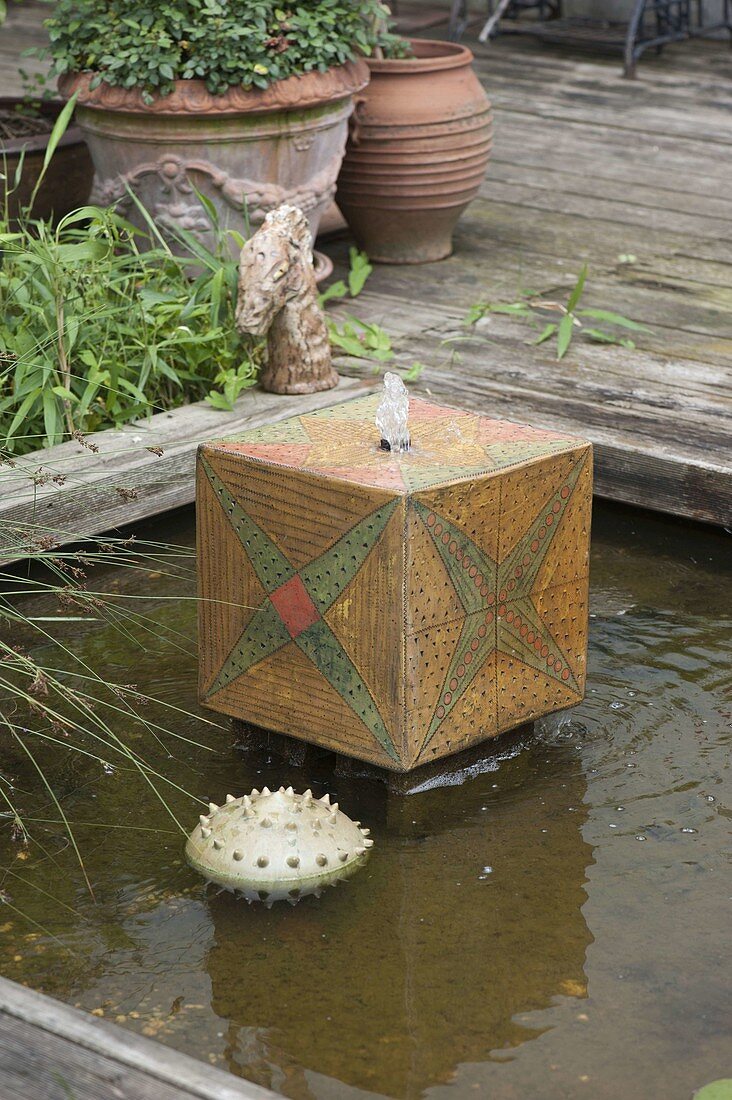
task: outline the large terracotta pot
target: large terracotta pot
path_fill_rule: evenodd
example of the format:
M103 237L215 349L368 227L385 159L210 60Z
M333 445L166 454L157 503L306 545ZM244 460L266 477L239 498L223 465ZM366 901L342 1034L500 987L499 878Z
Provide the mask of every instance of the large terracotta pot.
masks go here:
M459 44L425 40L412 40L414 58L370 60L371 81L362 99L358 102L345 157L338 180L337 202L356 238L372 260L387 263L417 263L442 259L452 252L452 232L461 213L477 193L485 173L491 147L492 115L490 103L471 66L472 52Z
M92 181L93 167L86 143L78 126L70 125L60 140L37 193L31 216L40 219L59 218L87 202ZM51 131L45 133L0 140L0 172L6 174L9 188L13 188L16 172L22 160L22 167L19 186L8 195L8 210L4 211L5 197L5 184L0 180L0 215L5 213L13 223L22 211L27 209L41 171ZM40 111L52 127L63 105L59 100L41 103ZM0 110L9 112L17 109L24 101L19 97L0 97Z
M359 59L321 73L315 72L282 80L263 90L232 87L223 95L210 95L202 80L177 81L171 94L146 103L140 91L101 84L92 89L91 74L76 74L61 78L59 86L66 97L78 92L76 118L89 143L95 169L92 202L116 206L136 224L145 224L128 191L132 190L152 216L161 233L173 235L176 228L184 228L209 247L212 243L210 222L195 192L203 193L215 205L221 225L246 234L248 225L258 226L268 211L287 201L304 209L314 236L321 216L333 198L355 95L369 80L368 66ZM232 254L239 251L232 239Z

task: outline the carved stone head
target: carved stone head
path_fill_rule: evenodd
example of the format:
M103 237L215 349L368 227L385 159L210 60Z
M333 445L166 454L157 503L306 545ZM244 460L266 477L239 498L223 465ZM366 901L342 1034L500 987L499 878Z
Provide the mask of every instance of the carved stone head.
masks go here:
M276 316L288 301L305 292L315 290L315 279L313 270L311 233L306 217L299 208L285 204L267 214L262 225L245 244L241 252L236 321L239 331L255 335L265 335Z

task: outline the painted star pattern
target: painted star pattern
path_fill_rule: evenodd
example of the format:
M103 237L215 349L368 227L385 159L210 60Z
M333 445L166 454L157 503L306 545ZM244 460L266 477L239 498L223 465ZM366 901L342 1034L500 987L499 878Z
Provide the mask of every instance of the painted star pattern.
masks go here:
M545 504L524 535L500 565L476 546L463 531L419 501L414 501L414 508L423 521L451 579L465 614L462 631L444 679L444 684L429 727L423 750L492 653L498 650L519 657L523 663L538 669L579 694L580 690L567 659L547 626L537 612L531 597L536 579L584 464L579 461L562 486Z
M274 542L247 514L204 457L201 464L231 525L267 595L225 660L205 696L207 701L258 663L293 641L369 729L387 754L396 760L397 753L375 702L361 676L322 616L341 594L369 554L396 507L397 500L375 510L344 534L336 544L297 572Z
M590 479L590 447L577 439L410 399L411 450L402 456L379 451L373 420L378 398L367 397L256 429L239 438L205 445L199 455L200 468L217 502L210 502L214 553L216 524L226 524L244 555L256 604L243 627L238 621L205 679L202 699L213 708L245 717L253 704L261 721L276 710L275 728L298 734L281 699L267 696L275 682L298 704L310 737L348 752L349 724L364 755L403 766L449 752L451 744L466 743L468 715L476 738L507 727L512 720L565 706L582 695ZM214 601L203 610L208 639L217 637L216 601L236 601L236 591L213 590ZM379 654L385 631L402 656L387 665ZM319 699L339 728L320 728L314 716ZM326 521L308 534L307 508ZM287 680L293 661L308 687ZM549 576L555 595L546 597Z
M509 422L479 417L472 413L435 405L417 398L411 398L409 416L413 445L407 453L393 454L379 450L374 421L379 397L369 396L250 431L242 438L227 441L227 449L261 460L401 492L418 491L452 479L481 475L509 467L517 463L559 452L575 445L576 440L559 434Z

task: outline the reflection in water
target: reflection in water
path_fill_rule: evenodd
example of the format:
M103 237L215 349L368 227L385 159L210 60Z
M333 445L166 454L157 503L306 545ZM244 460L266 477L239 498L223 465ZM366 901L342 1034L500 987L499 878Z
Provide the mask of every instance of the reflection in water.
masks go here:
M371 827L377 844L367 865L353 880L315 899L266 911L207 891L182 859L184 837L132 773L49 751L46 760L75 828L97 899L89 898L61 827L36 825L46 851L21 852L0 834L0 886L11 900L0 912L1 972L296 1098L361 1100L378 1095L435 1100L618 1100L686 1100L705 1082L728 1075L732 1032L728 1008L729 879L724 853L729 841L730 702L729 543L721 535L615 510L595 510L588 698L568 715L548 719L520 737L448 762L450 786L419 778L409 796L393 794L372 778L342 773L326 753L308 756L302 766L235 746L229 725L199 727L181 716L179 733L208 741L211 753L182 741L168 751L142 741L134 744L164 772L205 801L281 783L332 793L348 813ZM74 623L57 628L85 659L108 661L111 676L182 706L195 707L195 655L161 647L154 657L108 629ZM195 614L164 575L155 574L147 611L189 638ZM0 740L2 774L20 791L33 781L22 755ZM189 829L201 811L172 789L171 806ZM131 574L111 581L134 591L140 580ZM38 803L38 818L55 818L53 805ZM191 516L186 512L180 537L192 538Z
M593 849L582 838L585 784L578 756L568 744L553 747L534 741L510 760L459 788L442 788L407 797L387 792L381 783L341 782L335 794L342 805L371 825L378 842L367 868L320 904L306 898L294 909L253 910L246 915L228 894L210 899L215 938L205 964L211 978L213 1011L231 1023L227 1035L231 1069L272 1087L285 1072L289 1096L311 1096L305 1077L308 1068L373 1092L416 1098L429 1086L450 1080L459 1062L486 1060L531 1038L536 1032L516 1021L516 1015L548 1006L556 994L584 997L586 986L583 964L590 937L581 910L586 899L583 886ZM297 782L297 771L289 770L286 781ZM301 784L318 781L311 776L299 776Z

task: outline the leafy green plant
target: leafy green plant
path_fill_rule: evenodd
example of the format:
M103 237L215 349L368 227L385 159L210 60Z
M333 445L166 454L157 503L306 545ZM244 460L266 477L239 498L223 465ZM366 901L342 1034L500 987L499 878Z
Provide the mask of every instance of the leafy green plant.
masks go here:
M329 321L329 333L331 344L350 356L375 360L379 362L389 362L394 355L390 337L383 328L377 324L361 320L349 315L340 327L333 321Z
M340 65L360 54L368 55L376 48L396 50L400 41L383 28L386 11L378 0L300 0L290 4L275 0L169 0L155 5L146 0L59 0L51 18L46 21L55 73L93 72L95 81L128 88L141 88L147 96L170 94L175 80L203 79L212 94L223 94L231 85L264 88L279 79Z
M349 250L349 271L346 282L339 280L331 284L319 297L320 304L324 305L331 300L344 298L348 295L353 298L359 295L373 269L366 254L351 246Z
M650 332L647 327L620 314L607 310L579 306L585 289L588 267L584 265L566 303L542 298L529 291L520 301L505 303L484 302L473 305L464 321L468 325L474 325L489 313L513 316L536 325L544 324L539 335L533 342L537 346L556 337L557 360L561 360L567 353L575 336L579 335L594 342L608 344L617 344L627 348L635 347L634 341L622 333L629 331ZM546 320L551 314L559 315L559 320ZM586 323L600 321L603 327Z
M139 231L112 211L87 206L65 217L55 228L41 222L26 222L12 230L6 222L0 236L0 452L15 456L74 436L116 425L210 395L215 407L230 408L232 398L255 381L262 344L240 338L233 323L238 266L230 256L226 237L214 223L215 249L209 252L194 237L187 241L192 257L177 257L149 220L155 247L143 252L138 246Z
M395 356L390 335L376 322L367 322L348 313L340 325L335 318L326 315L330 343L334 349L354 358L372 360L378 364L391 362ZM320 305L357 297L361 292L373 269L365 253L352 246L349 250L349 270L346 281L338 280L329 286L319 297ZM415 381L424 368L423 364L414 362L406 371L399 372L406 381Z

